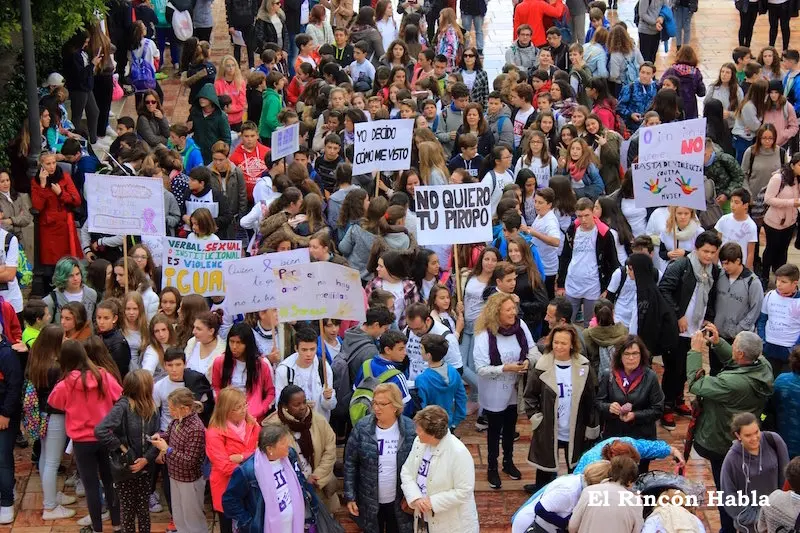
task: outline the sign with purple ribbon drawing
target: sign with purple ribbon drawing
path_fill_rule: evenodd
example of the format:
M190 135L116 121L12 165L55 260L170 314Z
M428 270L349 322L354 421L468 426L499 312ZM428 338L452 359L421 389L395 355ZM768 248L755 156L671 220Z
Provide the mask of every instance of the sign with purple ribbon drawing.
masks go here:
M164 187L161 178L130 176L120 176L100 174L86 174L85 191L87 206L88 231L116 235L166 236L165 222Z

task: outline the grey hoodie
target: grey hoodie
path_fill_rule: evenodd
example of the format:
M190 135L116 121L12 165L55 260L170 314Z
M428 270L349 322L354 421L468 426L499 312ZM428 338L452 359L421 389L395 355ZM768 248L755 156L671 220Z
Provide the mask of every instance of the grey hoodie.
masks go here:
M338 357L345 356L349 361L349 369L351 381L354 380L364 361L371 359L379 354L377 345L375 340L362 330L361 326L355 326L345 332L342 342L341 350Z
M638 5L639 7L639 22L637 27L639 34L656 35L660 33L656 26L657 19L660 15L661 8L666 4L665 0L640 0Z
M445 152L445 160L449 160L452 155L454 148L454 139L450 139L450 132L456 132L463 123L463 112L459 109L455 108L455 104L450 104L442 110L440 119L438 123L437 130L434 132L439 140Z
M756 322L760 314L764 295L760 280L755 274L745 267L738 278L731 282L725 271L721 269L717 280L716 311L714 322L719 331L719 334L728 340L733 339L738 332L745 331L755 331Z
M336 228L340 210L343 202L348 193L353 190L359 188L359 187L352 185L346 188L341 188L335 191L329 198L327 208L327 222L330 227Z
M494 138L495 144L501 143L513 148L514 141L513 124L510 119L511 115L511 111L508 105L504 103L501 110L498 114L494 115L487 113L486 118ZM498 125L500 117L506 117L503 121L500 131L498 131Z
M505 62L513 64L519 67L526 73L533 70L538 67L539 61L538 57L539 51L537 47L531 42L528 47L523 47L519 46L518 41L514 41L505 54Z
M344 256L350 264L352 268L359 270L362 280L369 281L374 277L374 274L368 271L367 267L373 242L375 239L376 235L363 229L359 224L352 224L339 244L339 250Z

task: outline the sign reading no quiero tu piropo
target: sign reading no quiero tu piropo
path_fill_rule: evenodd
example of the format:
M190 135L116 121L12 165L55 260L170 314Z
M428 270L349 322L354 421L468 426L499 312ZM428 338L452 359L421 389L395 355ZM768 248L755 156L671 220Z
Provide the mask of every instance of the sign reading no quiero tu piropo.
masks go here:
M356 124L354 132L355 136L353 170L354 175L369 173L373 171L389 171L406 170L410 168L412 135L415 120L409 119L400 119L365 122Z
M418 229L417 236L420 245L450 244L464 244L490 241L492 237L491 196L491 187L480 183L439 186L416 186L415 191L415 200Z

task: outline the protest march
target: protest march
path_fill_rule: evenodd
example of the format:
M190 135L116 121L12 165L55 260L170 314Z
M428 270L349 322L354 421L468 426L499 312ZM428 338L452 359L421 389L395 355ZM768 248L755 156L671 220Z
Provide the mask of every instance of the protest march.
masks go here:
M689 0L372 0L355 5L341 0L83 0L45 7L22 0L0 17L0 60L20 56L19 65L0 71L0 99L10 119L0 124L0 400L0 524L12 533L151 533L494 533L772 533L800 531L800 269L797 264L800 193L800 51L789 41L800 11L796 1L705 3ZM51 6L63 21L48 39L59 40L60 53L51 58L42 35Z

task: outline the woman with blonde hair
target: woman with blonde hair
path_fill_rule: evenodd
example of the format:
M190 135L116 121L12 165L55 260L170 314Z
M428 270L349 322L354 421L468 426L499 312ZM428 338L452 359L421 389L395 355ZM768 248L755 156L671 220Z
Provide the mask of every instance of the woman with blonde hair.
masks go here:
M127 374L123 382L122 395L102 421L95 427L94 432L97 439L112 455L118 454L131 460L130 473L126 475L121 474L115 481L116 490L119 497L123 531L135 532L138 517L139 533L150 533L150 516L148 504L152 468L159 453L158 449L152 445L147 437L156 433L159 426L159 417L153 397L153 379L151 374L143 369L139 369Z
M435 38L435 49L437 54L444 55L447 59L447 72L451 72L456 69L461 58L458 55L459 49L464 47L465 38L457 22L457 17L454 9L447 7L440 12L439 21L439 29Z
M418 144L419 158L419 175L422 179L424 185L448 185L447 179L449 175L442 148L439 143L429 142L423 142Z
M517 415L518 381L528 370L530 357L539 355L528 326L520 320L517 300L514 295L497 292L489 297L475 323L474 336L474 362L478 378L479 403L488 422L487 442L488 446L488 479L490 487L497 490L502 486L497 466L501 439L503 444L503 471L513 480L521 480L521 474L513 462L513 448Z
M695 238L704 231L700 224L694 209L676 206L669 206L665 229L659 235L660 244L659 249L659 257L665 261L670 262L681 257L684 257L694 250Z
M135 291L128 291L123 298L123 318L120 329L128 344L131 356L129 370L135 370L141 367L142 354L145 348L150 343L149 334L148 323L143 301L141 295Z
M620 90L628 85L637 81L638 77L631 78L628 72L628 63L635 64L637 73L644 61L644 59L640 51L633 41L625 28L620 25L615 25L610 31L607 42L607 46L609 57L609 74L608 78L609 86L613 94L619 94Z
M152 374L154 381L158 381L166 375L164 363L164 354L167 349L176 346L176 333L169 318L162 313L158 313L150 322L149 331L149 343L143 353L141 367Z
M214 511L219 515L221 533L232 533L232 521L223 513L222 496L235 469L256 451L260 427L255 420L248 412L245 393L229 385L221 390L217 396L214 410L206 434L206 453L211 464L211 471L209 479Z

